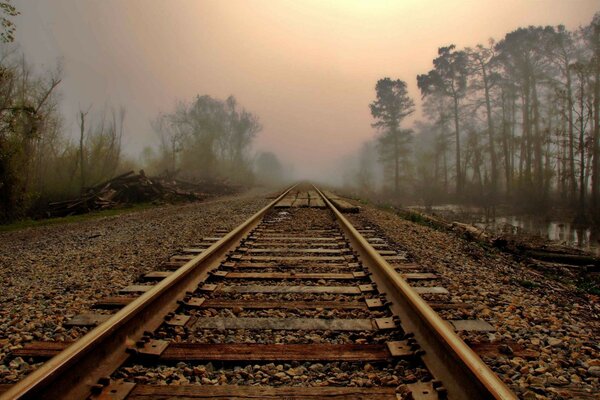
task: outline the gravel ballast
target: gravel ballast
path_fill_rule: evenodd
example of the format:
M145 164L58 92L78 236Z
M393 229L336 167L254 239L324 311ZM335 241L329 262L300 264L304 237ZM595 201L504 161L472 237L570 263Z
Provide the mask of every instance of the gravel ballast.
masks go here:
M510 256L494 249L488 249L459 237L454 233L440 231L405 220L392 212L365 206L358 215L348 216L353 224L374 226L383 233L395 249L407 251L411 259L442 277L439 281L450 291L450 301L474 304L473 308L461 312L463 318L478 318L489 321L498 331L487 335L482 339L500 342L516 342L526 348L539 352L538 359L529 359L508 355L491 358L484 357L484 361L523 399L565 398L592 398L600 392L600 305L571 287L558 283L527 267ZM482 340L481 334L458 333L465 339Z
M4 285L0 294L0 383L13 383L38 366L20 358L8 359L9 352L32 340L75 340L86 332L87 328L67 328L62 325L75 315L90 311L91 305L99 299L116 294L118 290L135 282L141 274L155 270L174 253L201 240L204 236L221 236L215 231L232 229L269 202L263 194L201 203L161 207L116 216L0 234L0 276ZM472 304L473 308L440 311L444 318L484 319L497 329L494 333L459 333L464 340L514 343L540 354L536 359L516 357L509 348L503 355L483 360L523 399L566 398L591 398L600 391L600 306L574 289L548 278L505 254L458 237L455 233L440 231L404 220L394 213L367 206L357 215L347 215L356 225L373 227L395 250L439 276L438 280L410 282L415 286L443 286L450 291L441 301ZM379 365L377 374L351 365L330 363L313 372L307 364L268 364L232 368L201 365L161 366L154 370L134 365L118 373L139 382L230 384L395 386L403 382L393 377L405 373L402 365ZM163 333L177 341L185 339L204 343L345 343L384 342L390 339L388 335L368 332L327 334L321 331L273 331L257 332L238 330L209 331L178 328ZM369 316L365 311L294 310L285 313L280 310L208 310L194 311L197 316L228 316L357 318ZM307 300L305 294L258 294L251 298L265 300ZM330 294L310 295L311 300L334 301L354 301L358 297ZM207 298L230 299L247 299L250 295L238 293L212 293ZM349 285L344 281L322 280L308 283L312 285ZM265 286L291 284L273 280L254 281ZM331 228L327 218L322 217L322 228ZM271 269L287 271L291 268L274 265ZM324 377L332 372L334 376L332 381ZM434 301L440 301L440 296L429 296ZM299 264L291 269L304 270ZM232 279L231 286L240 283Z
M68 341L80 337L87 329L63 327L63 323L79 313L88 312L92 304L98 299L117 294L118 290L133 283L142 274L158 269L159 265L180 249L201 241L202 237L215 235L217 229L231 230L268 203L265 192L259 195L251 193L234 198L224 198L201 203L163 206L141 211L77 222L28 229L0 234L0 278L2 282L0 297L0 382L11 383L20 379L34 367L21 359L7 359L11 349L15 349L32 340L51 340Z

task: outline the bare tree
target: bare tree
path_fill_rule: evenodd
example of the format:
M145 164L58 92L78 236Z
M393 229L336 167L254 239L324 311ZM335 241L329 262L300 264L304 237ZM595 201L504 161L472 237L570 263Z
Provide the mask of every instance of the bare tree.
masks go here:
M91 108L91 106L85 112L81 110L79 112L79 126L80 130L79 145L79 160L81 188L80 190L83 192L85 187L86 182L85 175L85 162L86 164L85 155L85 119L88 113Z
M168 174L172 176L180 172L184 178L212 180L219 178L225 178L240 182L250 182L252 173L252 161L248 153L251 144L258 132L262 129L257 116L240 107L232 95L224 101L205 95L198 96L190 104L180 102L173 112L161 115L151 124L161 140L160 150L167 166Z

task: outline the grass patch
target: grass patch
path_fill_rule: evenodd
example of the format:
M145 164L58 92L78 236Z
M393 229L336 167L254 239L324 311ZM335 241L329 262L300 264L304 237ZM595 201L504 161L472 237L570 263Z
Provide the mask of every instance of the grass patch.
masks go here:
M436 220L424 214L419 213L406 210L396 210L397 215L408 221L440 231L445 232L449 231L448 227L442 222Z
M592 279L586 279L582 278L577 281L576 284L577 289L581 291L589 294L596 295L600 296L600 282L596 280Z
M518 280L517 283L521 286L528 289L531 289L536 288L541 286L537 283L531 281L525 280Z
M406 212L405 215L405 219L411 222L423 225L429 225L427 219L423 217L423 215L416 213L410 212Z
M105 210L70 216L35 220L29 219L19 221L4 225L0 225L0 232L8 232L22 230L22 229L71 223L87 221L103 217L107 217L145 210L158 206L158 204L150 203L140 203L132 206Z

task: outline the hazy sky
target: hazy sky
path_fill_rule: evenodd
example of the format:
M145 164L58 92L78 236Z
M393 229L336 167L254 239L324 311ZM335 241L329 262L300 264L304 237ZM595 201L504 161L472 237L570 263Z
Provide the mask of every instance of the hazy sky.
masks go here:
M484 43L491 37L498 39L515 28L530 25L563 24L570 28L589 23L600 6L599 0L440 0L436 1L416 0L330 0L264 0L12 0L22 15L16 18L17 40L30 62L42 68L54 68L59 61L65 70L62 91L67 129L77 130L74 120L79 107L101 110L105 104L123 105L127 108L126 145L128 152L137 156L145 145L157 143L148 122L161 111L170 111L177 99L190 100L199 93L221 98L233 94L249 110L259 115L264 128L256 144L257 149L274 151L283 159L294 164L298 177L318 177L329 170L338 158L353 151L373 135L368 105L373 98L376 80L385 76L406 80L411 93L417 101L416 74L427 72L439 46L455 43L460 47Z

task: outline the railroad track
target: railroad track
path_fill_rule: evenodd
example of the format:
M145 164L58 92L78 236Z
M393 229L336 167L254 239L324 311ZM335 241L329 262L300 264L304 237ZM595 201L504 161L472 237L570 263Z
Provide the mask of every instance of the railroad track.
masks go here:
M47 362L16 385L7 387L1 399L155 399L159 398L212 399L426 399L513 399L517 398L456 334L456 330L484 331L492 327L479 320L443 320L436 311L462 307L443 300L447 290L435 284L438 277L410 261L405 254L394 250L371 226L352 226L340 211L357 212L357 208L331 193L324 194L316 188L304 189L287 189L270 204L231 232L219 232L183 250L155 271L140 277L140 282L122 289L120 295L98 301L95 312L77 316L69 322L71 326L95 327L73 344L61 342L33 342L14 352L20 357Z

